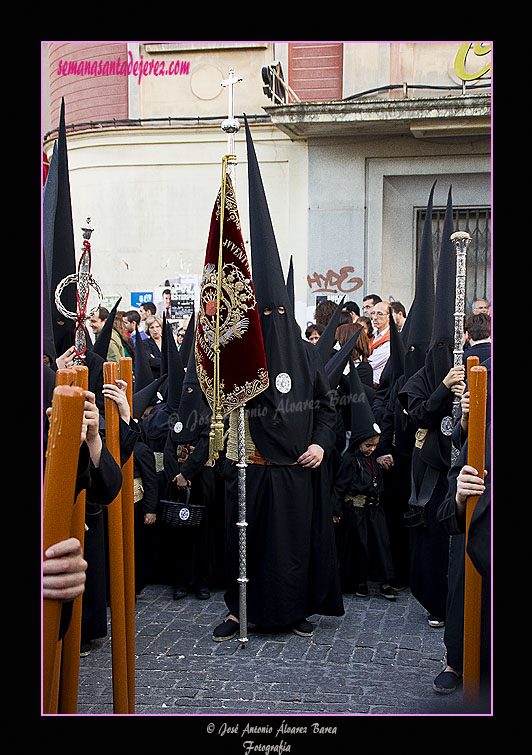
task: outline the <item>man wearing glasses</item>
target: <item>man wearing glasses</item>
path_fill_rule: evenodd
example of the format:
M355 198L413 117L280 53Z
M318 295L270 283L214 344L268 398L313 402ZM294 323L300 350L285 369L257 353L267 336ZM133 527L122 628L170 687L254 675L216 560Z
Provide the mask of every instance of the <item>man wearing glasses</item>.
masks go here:
M370 315L374 329L374 333L370 341L370 352L369 362L373 369L373 376L374 388L378 387L382 371L390 355L390 330L389 325L390 309L388 303L382 301L375 304L371 311Z

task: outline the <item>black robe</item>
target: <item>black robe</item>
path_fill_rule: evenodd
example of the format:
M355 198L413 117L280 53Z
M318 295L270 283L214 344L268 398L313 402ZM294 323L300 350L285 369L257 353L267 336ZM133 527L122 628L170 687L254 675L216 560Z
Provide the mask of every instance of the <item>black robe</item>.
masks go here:
M449 486L448 493L438 508L437 519L441 527L451 538L451 546L449 559L449 584L444 638L447 654L447 663L458 671L463 668L464 595L465 591L465 517L459 521L457 516L455 496L459 471L467 462L467 440L458 458L451 468L448 476ZM468 555L482 578L481 595L480 683L482 704L488 703L491 684L491 516L491 424L486 426L485 467L488 473L485 479L486 491L478 498L470 523L467 548Z
M173 585L181 587L207 585L214 569L214 535L213 531L214 511L214 466L205 466L209 456L209 426L205 425L194 441L195 445L185 444L172 429L168 434L164 454L164 470L167 482L167 494L169 501L184 501L184 493L172 481L180 472L190 483L189 505L203 506L203 515L199 525L163 528L163 538L169 561L169 578ZM188 456L184 461L177 458L178 446L189 449Z
M151 369L152 369L153 379L157 379L161 374L161 361L162 357L161 350L152 338L149 337L141 341L141 347L145 349Z
M447 493L447 474L451 460L451 439L448 419L452 414L453 394L441 381L434 386L431 372L423 367L405 383L399 395L403 403L407 402L409 416L417 429L423 428L428 430L421 448L414 446L412 460L411 495L407 521L410 525L411 563L410 586L413 595L429 613L443 620L446 612L448 559L449 553L449 537L440 527L436 518L437 507Z
M250 464L246 468L247 566L247 609L249 622L260 626L279 627L292 625L314 614L339 616L344 613L338 570L326 459L335 442L336 412L330 400L330 388L319 354L304 347L300 353L305 361L302 369L311 378L307 381L297 381L297 402L291 403L289 391L283 405L277 448L274 448L275 426L275 411L270 415L264 437L259 428L262 393L248 404L256 409L254 422L250 422L251 437L263 455L270 452L282 462L270 465ZM238 617L239 610L238 589L238 481L236 465L228 460L226 467L226 513L228 550L227 567L228 589L224 597L230 613ZM297 460L311 442L325 449L324 459L317 469L309 469L297 464ZM289 434L291 416L299 433ZM268 398L265 405L269 409L276 404L273 398ZM265 436L265 452L260 446ZM275 384L275 369L270 374Z
M154 452L142 440L137 440L133 449L134 469L134 478L140 479L143 490L143 495L134 505L135 569L135 589L137 594L148 584L154 581L155 573L154 563L157 552L156 524L144 524L144 514L157 514L159 494Z
M410 585L410 534L405 522L411 488L411 468L416 429L397 398L398 394L405 382L405 376L401 375L391 389L379 423L382 431L378 446L375 453L376 457L390 454L393 458L393 467L383 471L385 489L382 498L382 504L386 515L394 565L395 581L404 586Z
M384 490L383 476L374 454L369 457L363 457L359 451L351 446L343 456L333 485L333 513L342 518L336 527L340 572L344 589L349 589L365 581L387 582L394 578L394 569L385 513L379 500ZM345 499L346 495L355 496L364 495L367 501L363 507L353 506L351 501Z

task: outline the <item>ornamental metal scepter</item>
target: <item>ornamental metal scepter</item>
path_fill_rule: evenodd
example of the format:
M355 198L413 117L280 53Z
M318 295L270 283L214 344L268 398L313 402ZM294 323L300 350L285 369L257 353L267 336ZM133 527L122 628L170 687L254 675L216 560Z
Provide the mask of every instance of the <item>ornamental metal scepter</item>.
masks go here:
M247 597L246 590L248 579L246 575L247 551L246 530L247 526L246 515L246 470L247 466L245 452L245 410L242 404L237 410L237 429L238 451L238 504L239 520L236 524L238 528L239 542L239 576L237 580L239 587L239 640L244 648L248 640L247 633ZM242 81L242 77L234 77L234 69L230 68L228 79L222 81L221 86L228 86L229 95L228 118L222 122L221 126L223 131L228 134L228 154L234 157L234 134L238 132L240 125L238 120L234 116L234 84ZM227 169L234 186L233 162L228 162Z
M58 310L64 317L75 320L74 364L85 365L86 338L84 327L84 321L99 309L102 299L102 292L99 285L91 273L91 249L90 238L94 229L90 227L90 216L87 220L87 228L82 228L84 241L82 248L82 254L78 266L78 272L67 276L57 285L55 293L55 303ZM66 310L61 301L61 293L66 286L72 283L76 284L77 312ZM91 286L98 294L98 302L91 310L87 311L88 300Z
M459 366L463 365L463 332L465 312L466 263L467 251L471 241L470 233L459 231L452 234L450 238L455 245L456 255L456 278L454 324L454 339L453 366ZM460 407L460 398L455 396L453 402L452 418L454 424L457 420ZM459 455L459 450L453 444L451 452L451 462L454 463Z

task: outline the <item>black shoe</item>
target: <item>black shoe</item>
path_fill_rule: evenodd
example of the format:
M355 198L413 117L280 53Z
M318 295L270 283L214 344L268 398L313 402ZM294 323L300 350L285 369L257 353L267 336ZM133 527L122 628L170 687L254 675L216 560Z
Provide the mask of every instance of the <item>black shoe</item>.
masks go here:
M367 584L363 583L357 586L355 591L355 595L359 597L367 597L369 593Z
M236 636L239 629L239 622L235 621L232 619L226 619L220 624L216 627L211 638L215 641L222 641L229 640Z
M82 642L80 645L80 657L84 657L88 656L91 652L92 648L91 642L89 641L87 642Z
M432 614L428 616L427 620L430 627L435 628L440 628L445 626L445 620L442 619Z
M393 589L388 585L385 586L383 585L380 586L379 594L385 598L389 600L396 600L396 596Z
M206 585L201 585L195 588L195 595L197 599L202 600L206 600L210 598L210 592Z
M461 682L461 675L459 676L451 671L442 671L434 680L433 685L433 689L440 694L449 694L455 691Z
M187 590L183 587L179 586L175 586L173 592L173 600L177 600L186 596L187 594Z
M399 592L405 589L406 589L406 584L402 584L404 583L396 580L389 583L390 586L394 591Z
M292 626L292 630L296 635L304 637L308 637L312 636L313 632L313 627L311 623L306 620L303 620Z

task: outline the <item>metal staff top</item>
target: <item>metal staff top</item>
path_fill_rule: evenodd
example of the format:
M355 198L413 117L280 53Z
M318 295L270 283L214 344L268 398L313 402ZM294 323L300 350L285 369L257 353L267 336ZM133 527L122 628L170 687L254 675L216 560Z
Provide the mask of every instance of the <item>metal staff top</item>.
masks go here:
M234 135L240 128L240 124L238 120L234 115L234 85L242 81L242 77L238 77L234 75L234 69L230 67L228 78L221 82L221 86L228 87L229 100L228 103L228 118L223 121L221 125L222 130L228 135L228 151L229 155L234 156ZM229 161L227 165L227 171L234 185L234 177L232 168L233 162ZM234 160L236 163L236 156Z
M467 251L471 240L470 233L459 231L454 233L450 237L455 246L456 252L456 273L455 306L454 319L455 317L454 338L453 365L454 367L463 365L463 340L465 309L466 264ZM452 414L453 424L457 420L460 404L460 398L455 396L453 403L453 409ZM451 451L451 460L454 464L459 454L459 450L453 445Z
M88 217L86 228L82 228L84 241L82 248L82 254L78 266L78 272L65 277L58 285L55 292L55 302L58 310L65 318L76 320L74 351L74 364L85 364L86 340L84 326L84 321L99 309L102 299L102 290L91 274L91 249L90 238L94 229L90 228L90 217ZM61 301L61 294L64 288L71 283L76 283L77 312L71 312L65 309ZM95 290L98 296L98 302L91 310L87 311L87 305L91 286Z

